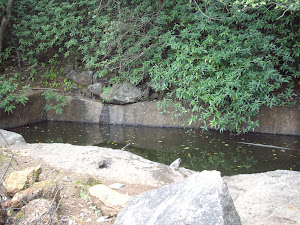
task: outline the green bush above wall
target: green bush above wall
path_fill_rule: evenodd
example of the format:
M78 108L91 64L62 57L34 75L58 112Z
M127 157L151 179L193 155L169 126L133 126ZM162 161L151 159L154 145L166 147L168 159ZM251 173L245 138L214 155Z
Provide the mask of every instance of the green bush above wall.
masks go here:
M11 38L7 41L3 56L6 61L15 57L21 65L35 67L54 58L78 63L96 72L96 76L114 83L127 80L134 84L151 83L151 87L166 94L164 103L176 102L177 115L187 115L186 124L203 122L205 128L214 128L219 130L246 131L258 126L258 122L253 120L253 116L257 115L261 107L292 105L293 101L295 85L299 76L299 24L299 1L287 0L266 1L244 0L237 1L221 0L205 0L201 1L187 0L172 1L162 0L137 0L133 1L123 0L118 1L100 0L59 1L55 0L45 1L28 0L24 1L15 1L10 33Z

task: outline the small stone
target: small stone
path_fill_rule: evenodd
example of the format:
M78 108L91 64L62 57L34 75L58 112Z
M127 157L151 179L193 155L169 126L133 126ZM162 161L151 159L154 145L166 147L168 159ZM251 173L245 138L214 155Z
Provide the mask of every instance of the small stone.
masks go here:
M101 223L106 221L109 217L110 216L104 216L99 218L95 221L98 223Z
M177 159L173 162L170 164L170 168L173 169L178 169L180 165L181 161L181 159L179 158Z
M102 159L98 161L98 167L100 168L104 168L109 167L111 163L111 159Z

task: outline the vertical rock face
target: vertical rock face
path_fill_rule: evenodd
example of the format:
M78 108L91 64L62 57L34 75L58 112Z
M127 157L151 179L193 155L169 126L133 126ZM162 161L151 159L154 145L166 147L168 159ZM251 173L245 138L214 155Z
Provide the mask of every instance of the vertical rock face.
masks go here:
M124 209L119 213L114 225L138 224L149 225L171 225L178 224L183 225L187 224L194 225L210 225L208 224L217 225L225 224L232 225L237 225L241 224L239 216L236 211L226 185L221 179L220 172L214 171L203 171L203 172L195 174L179 182L154 190L142 194L131 198Z

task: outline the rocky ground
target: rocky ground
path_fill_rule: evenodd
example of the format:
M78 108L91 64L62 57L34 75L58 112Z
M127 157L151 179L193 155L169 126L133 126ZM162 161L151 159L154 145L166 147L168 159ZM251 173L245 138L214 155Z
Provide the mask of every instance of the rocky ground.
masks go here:
M95 182L99 182L107 186L118 181L112 179L102 178L96 178L86 174L75 173L71 171L63 170L50 165L43 160L38 158L34 158L29 156L15 155L11 165L9 167L7 174L11 173L13 171L18 171L32 166L41 165L42 171L39 181L50 179L56 180L62 188L63 186L62 198L58 212L60 220L60 224L102 224L106 225L114 223L115 217L107 218L103 221L103 215L92 202L87 192L88 185L87 183L92 180ZM123 183L126 185L118 191L121 193L126 194L131 196L136 195L154 188L153 186L129 184ZM10 152L4 148L0 148L0 171L2 175L9 163L10 157Z

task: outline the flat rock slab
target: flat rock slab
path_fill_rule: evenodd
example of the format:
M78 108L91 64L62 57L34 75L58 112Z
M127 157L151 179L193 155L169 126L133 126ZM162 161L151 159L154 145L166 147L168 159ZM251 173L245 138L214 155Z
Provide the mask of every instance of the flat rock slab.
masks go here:
M204 171L200 173L196 173L182 181L171 184L158 189L152 190L133 197L129 200L125 208L119 213L114 225L136 225L140 224L147 225L187 225L237 225L241 224L239 216L236 210L226 185L221 178L219 171Z
M228 188L241 219L243 225L283 225L281 224L292 225L300 224L300 172L293 171L278 170L264 173L239 175L222 178L227 184Z
M72 171L78 173L87 173L93 176L109 178L122 183L148 185L155 187L160 187L183 179L196 172L182 168L173 171L169 166L151 161L143 158L132 153L120 150L115 150L108 148L104 148L93 146L76 146L68 144L18 144L11 147L14 152L23 155L27 155L37 157L42 159L51 165L63 169ZM110 159L110 165L102 168L99 168L98 162L104 159Z

